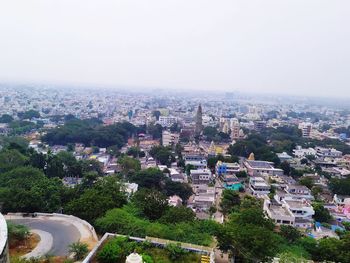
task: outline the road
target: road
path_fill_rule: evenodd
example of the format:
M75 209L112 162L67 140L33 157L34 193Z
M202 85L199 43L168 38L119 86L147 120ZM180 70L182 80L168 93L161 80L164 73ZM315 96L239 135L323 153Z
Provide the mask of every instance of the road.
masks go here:
M51 234L53 238L52 246L49 253L50 255L59 256L66 256L69 254L68 247L71 243L76 242L80 239L81 236L79 230L73 225L69 223L62 221L42 219L25 218L23 219L14 219L8 220L16 224L20 224L27 225L31 229L36 229L41 230L47 232Z

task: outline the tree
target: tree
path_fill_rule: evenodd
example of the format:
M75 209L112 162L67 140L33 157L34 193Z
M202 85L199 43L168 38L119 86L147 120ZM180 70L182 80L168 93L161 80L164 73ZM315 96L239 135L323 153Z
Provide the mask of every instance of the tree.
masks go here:
M160 139L162 136L162 131L163 129L161 125L159 124L150 124L147 128L148 135L149 133L153 138L154 139Z
M168 207L168 204L167 197L163 194L158 191L154 190L145 189L141 189L134 194L132 198L132 203L140 210L141 214L151 220L155 220L161 218L161 217L165 212Z
M248 261L259 262L265 262L272 258L276 254L281 238L275 233L273 231L274 226L270 221L265 218L261 209L251 208L242 210L241 212L232 214L229 219L223 226L217 235L219 247L224 251L230 250L233 255L241 257Z
M93 187L84 191L79 197L72 200L64 207L65 213L72 214L88 221L91 222L105 214L105 212L111 209L120 207L126 204L126 196L118 179L114 176L110 176L101 179L96 182Z
M20 167L11 170L11 171L4 173L0 176L0 199L2 202L2 211L6 213L9 212L16 212L20 211L25 212L57 212L61 206L60 194L63 188L62 182L58 180L48 178L38 169L30 167Z
M226 189L222 191L222 196L220 204L221 210L224 215L227 215L234 211L234 209L239 207L241 201L240 200L239 194L235 191L227 189Z
M285 162L282 162L280 166L282 170L283 170L285 175L290 175L291 169L290 165L287 161L283 161Z
M187 201L189 198L193 193L192 187L189 184L177 182L174 182L168 179L169 180L166 180L164 187L164 191L167 196L169 196L178 195L183 201Z
M164 215L160 218L160 222L173 224L183 222L193 222L195 219L195 214L192 210L192 209L182 206L178 207L170 207L165 211Z
M163 173L159 169L155 168L148 168L148 169L140 171L134 174L133 174L129 177L130 181L138 184L140 188L155 189L159 190L160 192L162 189L162 182L164 181L165 177Z
M305 177L305 176L301 178L300 177L299 182L300 184L305 186L310 189L312 189L313 185L314 185L313 180L311 177Z
M88 249L88 245L79 241L74 243L73 243L69 245L69 251L70 253L74 253L74 259L77 261L83 259L85 257L89 250Z
M7 114L3 114L0 118L0 123L9 123L13 121L13 117L11 115Z
M331 221L332 217L329 212L326 208L324 208L323 204L319 203L314 203L313 206L315 212L314 216L314 220L323 223L329 223Z
M23 166L27 161L27 157L22 154L18 151L13 149L9 150L5 149L0 152L0 172L6 172L11 170L12 169Z
M345 195L350 195L350 178L345 178L347 179L331 179L329 186L331 190L334 194Z
M159 110L155 110L156 111L153 111L152 115L157 118L156 119L158 122L160 115L161 117L161 112Z
M141 170L141 165L139 160L126 156L123 156L118 159L118 164L121 166L123 175L128 175L131 173L136 172Z
M295 228L291 226L285 225L281 225L280 228L280 235L286 239L289 243L293 243L297 241L302 236L300 232Z

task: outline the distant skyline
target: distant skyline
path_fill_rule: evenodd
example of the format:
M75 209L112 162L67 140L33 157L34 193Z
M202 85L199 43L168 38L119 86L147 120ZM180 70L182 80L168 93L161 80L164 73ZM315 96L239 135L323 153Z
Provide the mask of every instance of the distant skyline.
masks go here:
M350 1L344 0L249 0L221 0L217 1L199 0L151 0L147 1L117 0L92 1L88 0L36 0L26 1L13 0L0 3L0 83L29 83L109 87L144 87L174 90L200 90L289 94L322 97L350 97Z

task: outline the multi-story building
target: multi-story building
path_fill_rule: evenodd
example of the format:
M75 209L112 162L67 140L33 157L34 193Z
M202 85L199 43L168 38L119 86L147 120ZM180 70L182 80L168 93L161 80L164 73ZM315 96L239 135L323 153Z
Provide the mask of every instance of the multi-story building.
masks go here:
M166 116L160 116L158 122L162 127L169 127L173 125L173 124L177 122L177 118L176 117Z
M208 184L212 182L213 180L213 176L210 170L208 169L198 169L196 170L190 170L190 174L192 182L192 184L196 185L201 184Z
M163 146L168 146L174 144L174 145L178 143L179 141L179 134L168 132L170 131L163 131L162 134L162 142Z
M252 194L259 197L269 194L271 188L269 184L267 184L265 180L261 177L250 177L249 183L249 187L252 192Z
M284 173L282 169L278 169L274 167L272 162L263 161L245 160L244 163L245 168L246 166L247 172L250 176L258 176L266 174L273 176L283 175L283 173Z
M225 175L233 175L239 172L240 172L241 169L239 164L237 163L231 163L218 161L216 165L216 173L218 176Z
M299 129L300 129L302 133L302 137L307 138L309 138L311 135L312 128L312 124L310 123L304 122L299 124Z
M317 147L315 148L317 156L321 158L341 158L343 154L342 152L337 150L333 148L329 148Z

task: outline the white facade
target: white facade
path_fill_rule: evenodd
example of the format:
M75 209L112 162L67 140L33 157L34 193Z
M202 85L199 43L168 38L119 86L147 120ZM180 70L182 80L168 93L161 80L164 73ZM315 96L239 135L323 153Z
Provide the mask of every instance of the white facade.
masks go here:
M158 122L162 127L169 127L173 125L173 124L177 122L177 118L175 117L164 116L160 116Z
M162 134L162 142L163 146L168 146L172 144L176 145L179 141L179 134L172 133L168 131L163 131Z

